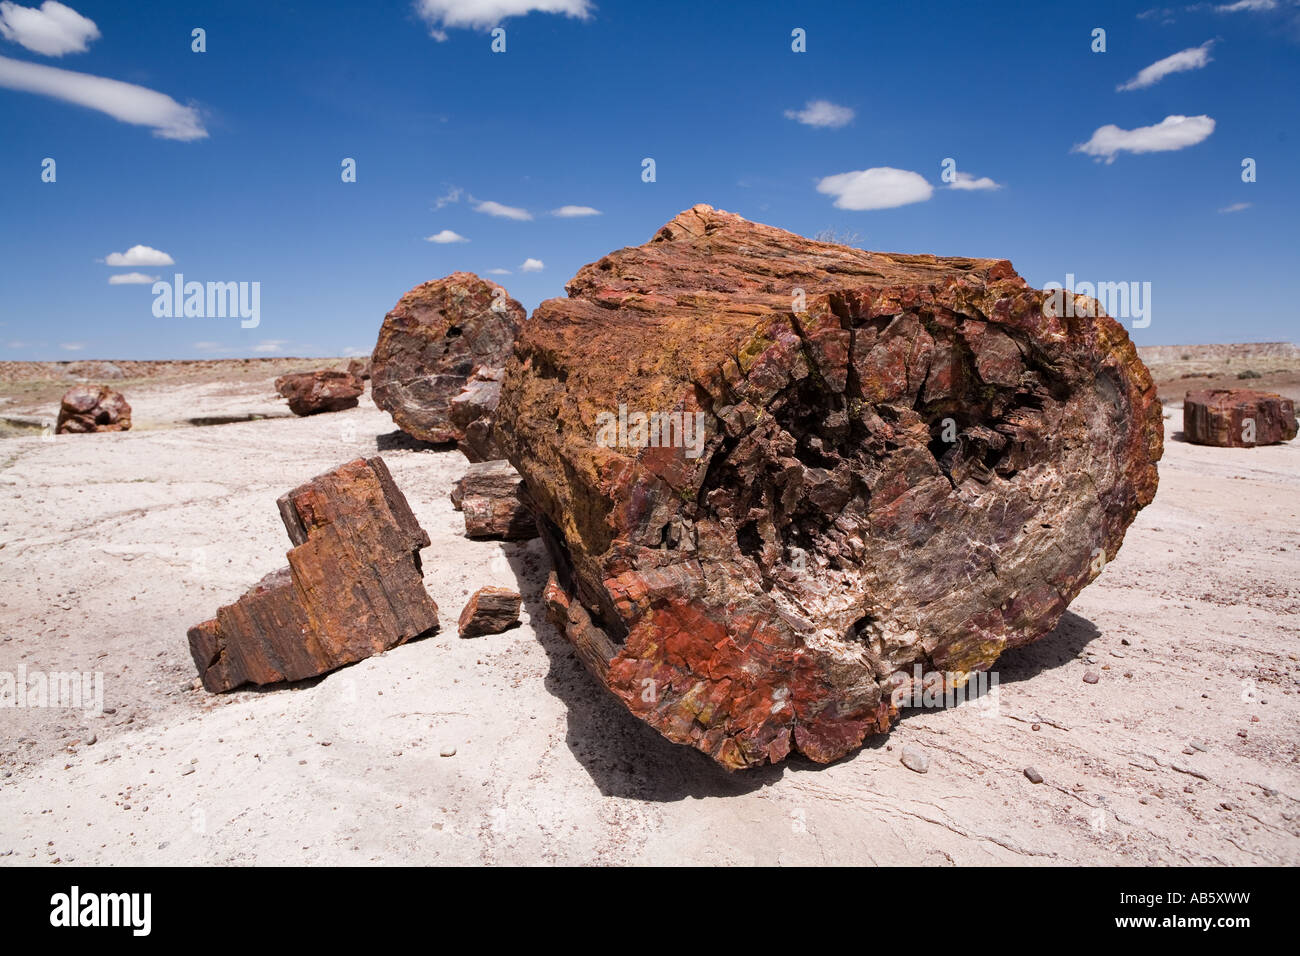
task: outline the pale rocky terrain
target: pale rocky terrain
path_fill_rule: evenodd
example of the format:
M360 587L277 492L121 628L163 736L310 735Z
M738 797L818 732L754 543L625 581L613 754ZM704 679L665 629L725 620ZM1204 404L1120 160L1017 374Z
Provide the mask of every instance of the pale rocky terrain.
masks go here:
M117 382L135 409L132 432L42 438L38 428L0 442L0 670L102 671L106 712L0 708L0 864L372 863L933 864L1300 864L1300 442L1243 451L1184 444L1176 399L1166 406L1166 445L1157 497L1130 528L1123 548L1048 638L1000 659L997 705L910 711L893 732L829 767L801 761L729 775L701 753L667 743L598 687L542 613L539 597L549 565L540 543L470 542L446 494L467 466L462 455L412 443L364 395L359 409L294 419L270 386L282 367ZM274 503L280 493L346 460L381 453L433 543L423 552L426 586L440 607L442 631L311 682L214 696L197 689L185 631L282 564L289 545ZM523 627L487 637L458 639L454 620L471 593L483 585L513 585L524 593ZM0 388L8 417L39 420L57 406L27 372ZM900 764L903 746L920 747L930 759L925 775ZM198 428L190 419L250 419ZM1207 358L1210 375L1234 375Z

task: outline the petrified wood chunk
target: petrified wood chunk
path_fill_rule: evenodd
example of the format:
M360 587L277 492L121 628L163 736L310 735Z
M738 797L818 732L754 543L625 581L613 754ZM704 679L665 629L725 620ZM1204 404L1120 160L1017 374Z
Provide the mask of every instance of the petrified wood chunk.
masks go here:
M519 336L496 414L500 438L525 481L558 572L545 601L590 669L630 710L672 740L696 746L730 769L781 760L795 749L820 762L835 760L891 724L916 666L957 675L989 667L1002 651L1050 632L1070 601L1116 553L1131 520L1155 493L1163 423L1154 385L1122 327L1026 287L1007 261L878 254L810 240L699 205L671 221L646 245L620 250L578 271L565 298L543 302Z
M131 407L121 393L107 387L82 385L71 388L62 397L56 427L56 434L125 431L131 428Z
M518 624L522 598L519 592L503 587L488 586L480 589L473 594L461 613L458 622L458 631L461 638L500 633Z
M471 464L466 474L454 483L450 496L454 508L464 512L467 537L474 539L499 538L510 540L532 539L538 535L530 500L519 473L506 459Z
M289 567L268 575L235 603L221 608L216 617L189 630L190 649L206 690L225 691L246 683L266 684L315 676L399 645L438 626L437 607L424 588L419 550L430 544L381 458L356 459L283 495L277 504L294 548L288 552Z
M291 410L295 415L304 416L341 410L357 406L359 397L364 390L364 384L360 378L349 371L331 370L317 370L311 372L293 373L278 377L274 382L277 393L287 399Z
M1280 395L1245 389L1213 389L1187 392L1183 401L1184 435L1191 443L1227 447L1250 447L1289 441L1297 436L1297 421L1293 401Z
M478 367L502 367L525 316L524 308L500 287L468 272L460 272L420 285L405 294L384 319L371 362L372 397L378 407L390 413L399 429L418 439L435 443L462 442L465 438L465 425L452 420L451 405Z
M478 367L474 372L462 391L451 401L450 416L454 425L462 430L464 436L457 446L471 462L491 461L504 458L504 452L494 438L493 417L499 400L504 368Z
M369 356L351 358L348 363L347 371L352 374L363 380L369 380L371 376L371 358Z

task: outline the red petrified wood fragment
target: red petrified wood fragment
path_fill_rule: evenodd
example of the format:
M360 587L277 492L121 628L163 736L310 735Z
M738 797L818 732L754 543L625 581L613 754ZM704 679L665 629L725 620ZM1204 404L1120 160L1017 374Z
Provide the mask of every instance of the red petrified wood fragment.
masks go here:
M349 371L333 370L318 370L312 372L294 373L278 377L274 384L278 393L287 400L292 412L300 416L343 410L357 406L359 397L365 388L361 378Z
M288 552L289 567L268 575L235 603L221 608L215 618L189 629L190 649L205 688L215 693L248 683L265 684L313 677L399 645L438 626L437 607L424 588L418 551L430 543L380 457L353 460L279 498L278 507L294 548Z
M1293 401L1280 395L1245 389L1211 389L1186 392L1184 403L1184 435L1191 443L1227 447L1251 447L1289 441L1297 436L1298 425Z
M63 395L56 427L56 434L125 431L131 428L131 407L122 394L105 386L78 385L70 389Z
M1071 600L1117 552L1130 521L1155 493L1163 423L1154 385L1124 330L1109 317L1061 316L1050 295L1030 289L1006 260L880 254L810 240L701 205L676 216L646 245L621 249L578 271L563 298L543 302L519 335L496 415L498 437L525 482L557 571L544 602L589 668L631 711L674 741L697 747L731 769L779 761L796 750L819 762L833 761L889 727L916 667L959 675L989 668L1003 650L1036 640L1052 629Z

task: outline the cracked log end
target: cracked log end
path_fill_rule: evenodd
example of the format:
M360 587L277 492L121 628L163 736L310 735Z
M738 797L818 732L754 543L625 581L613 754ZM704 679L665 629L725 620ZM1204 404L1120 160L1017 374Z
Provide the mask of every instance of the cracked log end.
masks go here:
M644 246L620 250L581 270L568 287L571 298L543 303L520 336L497 413L509 458L524 478L558 569L545 603L588 667L630 710L672 740L699 748L730 769L778 761L796 750L821 763L846 755L897 717L892 693L908 687L914 667L959 673L988 669L1003 650L1036 640L1052 629L1072 598L1114 557L1135 514L1154 497L1163 433L1155 387L1122 327L1106 316L1058 318L1050 295L1028 289L1006 261L893 256L822 244L698 205L677 218ZM630 412L699 414L704 433L697 449L613 443L599 430L623 405Z
M399 645L438 626L437 607L424 588L418 551L430 544L381 458L354 460L281 496L277 504L294 547L288 554L289 566L265 577L246 594L188 632L191 652L205 689L214 692L226 691L246 683L265 684L313 677Z
M504 364L526 315L521 304L507 296L502 286L467 272L458 272L438 280L424 283L407 292L384 318L371 361L372 399L380 409L390 413L399 429L418 439L433 443L466 443L468 429L472 439L464 446L470 458L498 457L490 434L491 416L496 397L492 374ZM468 387L469 394L457 405L453 403ZM470 427L481 417L487 421L476 429Z

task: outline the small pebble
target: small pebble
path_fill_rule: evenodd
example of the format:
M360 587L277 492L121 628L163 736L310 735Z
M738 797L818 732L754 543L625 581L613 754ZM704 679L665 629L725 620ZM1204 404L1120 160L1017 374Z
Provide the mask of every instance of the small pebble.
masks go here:
M1030 726L1032 731L1041 731L1041 723L1034 723Z
M447 757L455 756L457 752L456 747L445 747L440 750L440 756Z
M928 773L929 757L922 748L910 745L905 745L902 750L901 761L905 767L918 773Z
M1023 772L1026 778L1033 784L1040 784L1044 781L1042 775L1034 768L1031 766L1025 768Z
M1100 678L1100 674L1096 671L1089 670L1083 677L1083 682L1090 684L1095 684L1099 682Z

